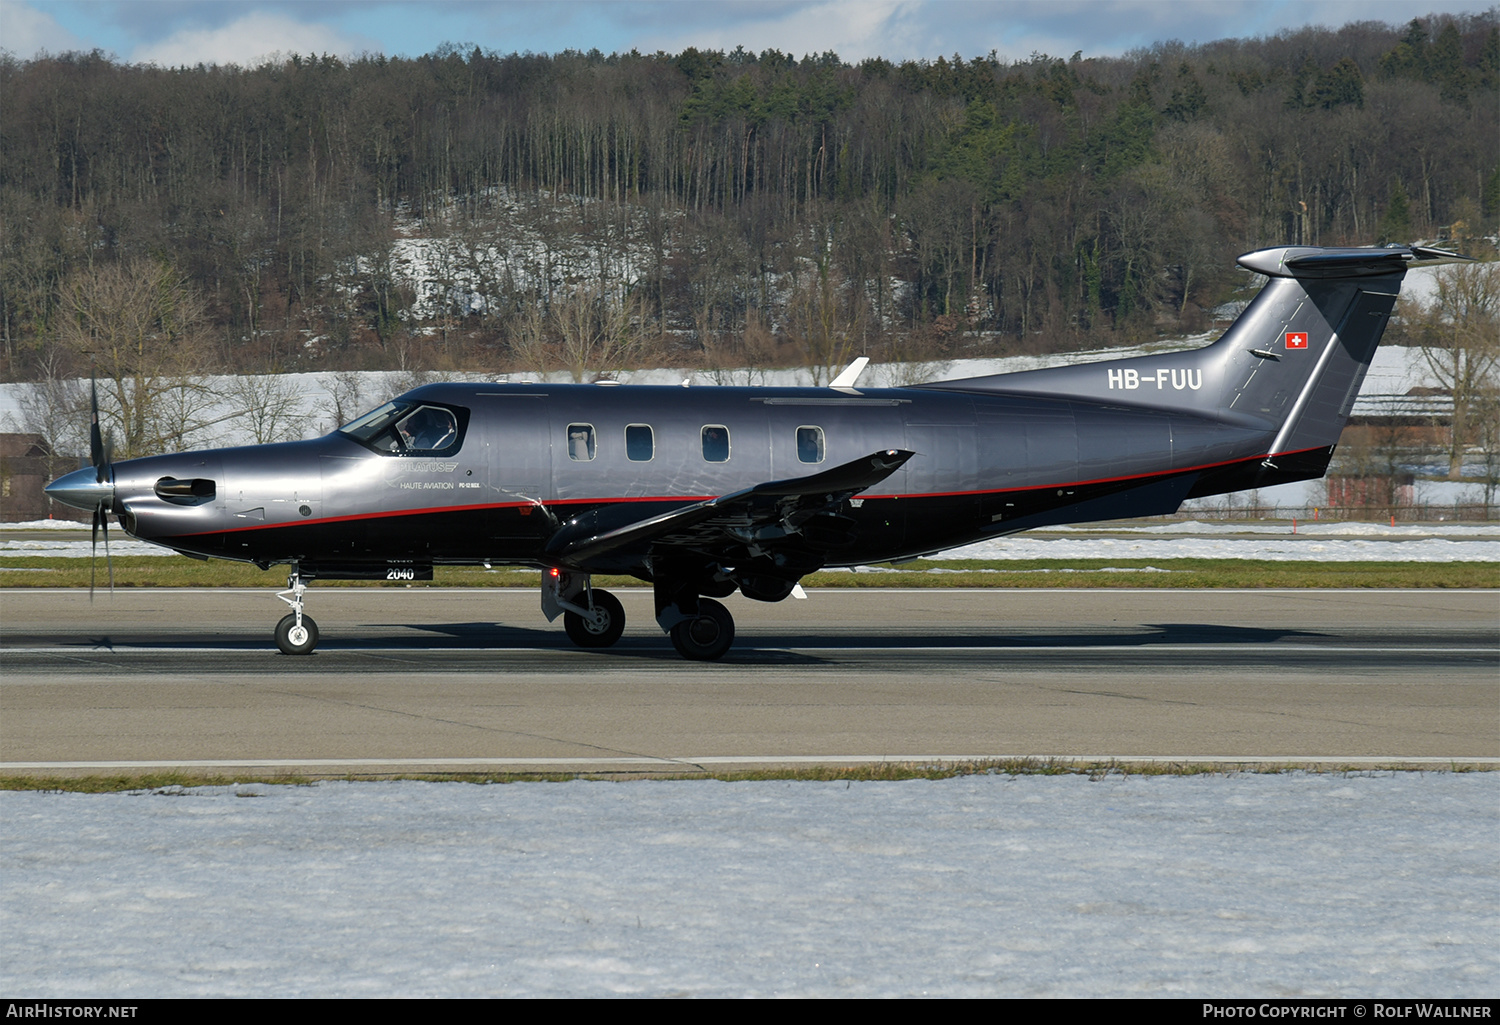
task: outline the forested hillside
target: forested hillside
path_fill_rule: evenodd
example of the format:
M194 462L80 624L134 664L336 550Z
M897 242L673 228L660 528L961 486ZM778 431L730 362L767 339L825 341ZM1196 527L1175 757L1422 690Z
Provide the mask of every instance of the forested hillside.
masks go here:
M1350 26L1188 47L1169 42L1119 59L1037 57L1016 65L991 58L847 64L831 53L799 60L776 51L522 55L450 48L416 59L296 57L254 68L129 66L92 53L0 62L0 371L13 379L77 371L93 353L116 374L160 348L153 371L572 366L580 376L651 355L710 365L771 361L833 367L859 351L890 359L1073 348L1200 328L1237 283L1232 257L1257 245L1453 238L1471 251L1500 227L1500 14L1480 16Z

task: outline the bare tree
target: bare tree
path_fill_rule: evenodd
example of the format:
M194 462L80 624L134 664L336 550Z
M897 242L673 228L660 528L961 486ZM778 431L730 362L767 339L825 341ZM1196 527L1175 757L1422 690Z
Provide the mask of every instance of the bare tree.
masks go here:
M57 347L48 347L41 352L41 379L23 387L18 399L19 417L7 413L6 418L14 430L43 435L55 454L81 455L89 451L89 396L85 382L62 374L67 360Z
M1474 416L1476 440L1480 449L1482 481L1484 489L1485 518L1489 518L1495 506L1496 495L1500 488L1500 391L1491 387L1479 398L1471 412Z
M18 401L18 415L8 412L0 417L0 424L6 430L41 435L46 441L45 472L50 480L81 465L89 450L88 435L89 414L87 390L82 381L50 376L41 381L22 386ZM71 518L70 514L62 513L63 518Z
M789 302L786 331L798 345L815 386L821 386L834 378L862 347L865 309L862 297L848 289L844 280L826 261L820 261L814 274L805 276L795 290Z
M552 339L549 321L544 308L544 300L539 291L534 291L522 297L520 307L511 320L511 351L521 367L543 377L550 370L554 357Z
M339 427L352 421L365 410L362 380L360 373L349 371L332 374L332 382L327 385L327 397L321 411L331 422L328 426L329 431L335 430Z
M242 430L252 436L257 444L301 439L305 421L309 419L303 391L292 379L282 375L248 375L232 378L227 393L235 409L235 418Z
M1411 428L1398 417L1391 416L1376 423L1347 428L1341 438L1330 475L1325 486L1325 505L1344 508L1349 513L1381 511L1382 516L1396 516L1403 504L1403 485L1412 483L1413 475L1409 468L1422 462L1423 446L1413 435Z
M103 264L76 273L63 284L59 298L63 314L59 334L62 345L93 362L102 387L101 418L116 430L119 456L129 457L151 454L179 444L193 428L192 412L204 408L188 394L201 389L197 379L206 354L203 304L172 267L152 261L138 259L116 264Z
M785 354L785 339L777 336L764 322L758 309L747 310L743 331L715 330L703 335L701 367L714 384L724 386L762 386L766 384L769 371Z
M576 382L582 382L588 374L605 374L623 369L627 362L641 351L643 313L639 301L618 291L610 292L603 283L580 282L567 292L555 292L551 311L557 334L558 354Z
M949 347L948 341L957 323L950 317L939 317L931 324L889 333L881 349L884 362L877 369L880 377L887 386L904 387L929 382L948 372L952 365L952 361L944 358Z
M208 379L197 376L179 376L173 378L155 395L152 405L152 416L158 441L152 449L162 451L178 451L206 446L215 442L216 427L228 421L238 419L238 411L227 413L222 409L220 397Z
M1475 263L1444 268L1437 276L1438 291L1434 302L1413 317L1430 372L1441 387L1452 395L1453 414L1448 453L1449 479L1461 478L1466 445L1474 435L1483 433L1483 427L1474 417L1494 408L1481 401L1497 387L1496 371L1500 364L1500 263Z

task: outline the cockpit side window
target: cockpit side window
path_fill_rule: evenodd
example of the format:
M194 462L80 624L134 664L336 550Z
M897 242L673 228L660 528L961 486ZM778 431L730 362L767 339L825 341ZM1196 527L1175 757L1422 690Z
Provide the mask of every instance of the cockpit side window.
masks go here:
M411 401L397 401L385 404L340 428L340 432L378 452L394 455L423 455L452 454L459 449L467 422L467 410Z
M400 436L405 451L409 453L432 453L445 449L455 440L457 433L457 422L452 412L435 406L422 405L396 422L396 432Z

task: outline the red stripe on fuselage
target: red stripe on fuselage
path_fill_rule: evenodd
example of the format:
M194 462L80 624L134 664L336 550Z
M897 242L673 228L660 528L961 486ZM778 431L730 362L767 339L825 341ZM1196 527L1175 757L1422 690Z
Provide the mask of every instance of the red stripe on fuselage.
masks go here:
M1069 482L961 491L902 494L862 495L863 500L913 499L1011 493L1060 488L1071 488L1124 481L1166 477L1275 458L1270 453L1177 469ZM505 502L381 511L343 516L224 528L172 536L183 539L210 535L387 518L468 512L492 509L535 507L538 502ZM557 499L541 503L547 507L567 505L598 505L649 502L677 502L692 503L710 500L720 496L650 496L646 497L608 497ZM1323 446L1315 446L1307 449L1278 453L1279 457L1321 450Z

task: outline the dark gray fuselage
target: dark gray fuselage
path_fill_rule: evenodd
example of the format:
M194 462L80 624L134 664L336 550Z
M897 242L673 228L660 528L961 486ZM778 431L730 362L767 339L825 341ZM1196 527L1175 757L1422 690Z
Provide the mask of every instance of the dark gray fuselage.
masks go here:
M300 565L309 576L357 575L379 565L502 562L651 576L651 544L620 548L583 565L548 553L547 541L585 517L616 526L769 482L806 477L884 449L915 453L885 480L837 506L856 526L852 543L799 549L788 566L847 565L903 558L1047 524L1169 513L1187 498L1322 476L1398 292L1404 268L1373 260L1373 270L1283 274L1278 263L1309 253L1364 260L1363 252L1286 249L1252 254L1241 261L1273 277L1224 337L1202 349L898 389L673 387L435 384L401 398L451 412L461 426L457 443L440 454L383 452L342 432L306 442L154 457L115 464L114 508L132 534L195 555ZM201 479L217 484L211 497L162 496L159 480ZM679 538L652 541L692 551L692 542Z

